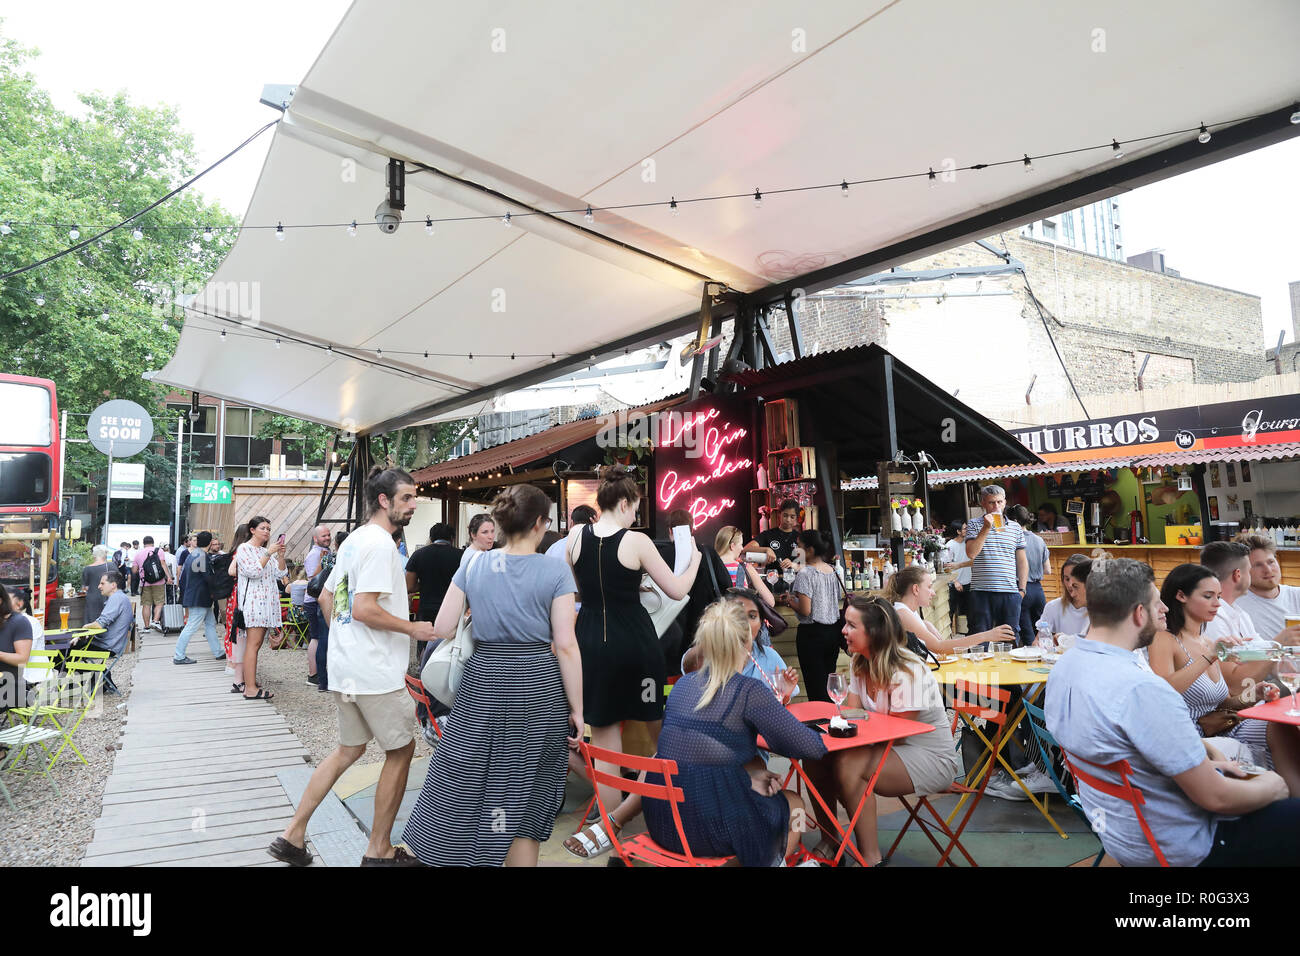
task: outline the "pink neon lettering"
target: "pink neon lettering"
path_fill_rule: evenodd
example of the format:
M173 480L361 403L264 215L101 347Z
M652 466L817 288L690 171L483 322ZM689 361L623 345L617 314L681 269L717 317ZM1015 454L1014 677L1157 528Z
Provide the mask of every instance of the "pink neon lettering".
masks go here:
M728 508L735 506L736 502L728 498L721 498L716 505L711 506L704 497L695 499L688 510L692 517L693 522L692 529L697 529L705 522L719 515Z

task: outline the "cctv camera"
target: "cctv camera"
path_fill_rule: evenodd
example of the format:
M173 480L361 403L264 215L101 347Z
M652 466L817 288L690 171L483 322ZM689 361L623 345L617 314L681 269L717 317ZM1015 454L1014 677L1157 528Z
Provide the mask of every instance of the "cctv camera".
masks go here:
M390 205L387 199L380 203L375 212L375 218L378 228L386 235L394 234L399 228L402 218L401 210Z

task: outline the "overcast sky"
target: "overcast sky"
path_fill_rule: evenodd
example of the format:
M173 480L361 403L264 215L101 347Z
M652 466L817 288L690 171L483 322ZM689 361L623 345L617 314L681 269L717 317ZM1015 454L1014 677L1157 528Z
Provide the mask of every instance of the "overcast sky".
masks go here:
M276 115L257 101L264 83L298 83L348 7L348 0L228 0L220 4L187 4L158 0L132 0L128 4L85 0L37 3L29 0L0 0L3 33L42 53L31 67L60 108L74 110L76 91L126 89L137 103L175 103L184 126L193 133L202 169ZM1264 343L1271 348L1282 329L1293 339L1287 281L1300 279L1300 138L1123 195L1121 211L1125 250L1133 254L1153 247L1165 249L1167 264L1187 277L1259 295L1263 303ZM271 138L269 134L202 180L201 191L239 216L246 210Z

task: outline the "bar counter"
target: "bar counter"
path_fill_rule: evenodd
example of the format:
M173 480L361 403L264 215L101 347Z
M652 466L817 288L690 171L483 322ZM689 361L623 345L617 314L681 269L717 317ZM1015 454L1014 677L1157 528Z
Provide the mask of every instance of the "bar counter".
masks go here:
M1177 564L1198 563L1201 547L1180 545L1077 545L1048 545L1053 572L1042 581L1045 595L1050 600L1060 596L1060 569L1062 562L1072 554L1076 553L1093 556L1127 557L1150 564L1155 572L1158 585ZM1278 549L1277 556L1281 567L1284 584L1300 586L1300 549Z

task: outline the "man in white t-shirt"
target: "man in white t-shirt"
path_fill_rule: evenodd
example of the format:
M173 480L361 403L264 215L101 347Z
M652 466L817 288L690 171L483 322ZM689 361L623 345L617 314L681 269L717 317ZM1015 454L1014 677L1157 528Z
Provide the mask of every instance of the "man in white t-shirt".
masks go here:
M1276 545L1270 536L1252 533L1242 533L1235 540L1249 548L1250 590L1240 598L1240 608L1250 616L1258 633L1266 639L1293 646L1300 643L1300 624L1287 625L1287 618L1300 619L1300 587L1282 584L1282 573L1276 557Z
M409 620L404 561L394 542L394 532L408 524L416 508L416 487L410 475L398 469L381 471L376 467L366 481L364 493L371 521L347 536L319 599L323 614L330 623L326 670L329 688L338 707L340 744L315 770L290 824L268 849L272 857L295 866L310 865L313 856L304 848L308 819L345 770L363 755L371 738L386 752L376 789L373 824L362 866L420 866L413 856L391 844L391 830L405 789L414 746L415 707L404 686L411 640L433 640L433 622Z
M1250 616L1241 609L1241 601L1250 588L1252 579L1247 546L1238 542L1216 541L1209 544L1201 552L1200 563L1215 574L1221 584L1220 603L1215 617L1205 628L1204 635L1212 641L1235 638L1247 643L1261 640L1260 635ZM1274 668L1274 662L1267 661L1233 664L1226 661L1222 664L1223 675L1231 694L1239 694L1246 690L1247 680L1253 685L1268 681Z

